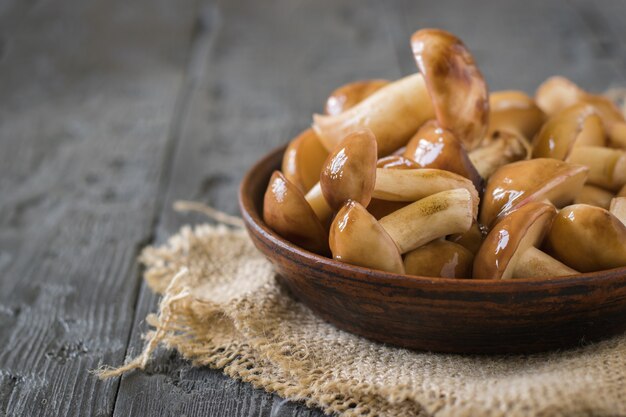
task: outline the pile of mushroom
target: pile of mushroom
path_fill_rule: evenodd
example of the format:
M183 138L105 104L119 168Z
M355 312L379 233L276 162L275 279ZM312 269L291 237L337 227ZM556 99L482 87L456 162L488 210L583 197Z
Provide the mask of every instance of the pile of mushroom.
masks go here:
M313 114L313 125L290 142L283 157L282 170L273 173L264 197L263 216L267 225L281 236L304 249L346 263L388 272L431 277L492 279L564 276L626 266L626 122L623 114L609 98L589 93L563 77L552 77L538 87L534 99L521 91L490 92L468 48L455 36L442 30L424 29L412 34L411 46L419 72L396 81L366 80L347 84L332 92L325 105L325 114Z

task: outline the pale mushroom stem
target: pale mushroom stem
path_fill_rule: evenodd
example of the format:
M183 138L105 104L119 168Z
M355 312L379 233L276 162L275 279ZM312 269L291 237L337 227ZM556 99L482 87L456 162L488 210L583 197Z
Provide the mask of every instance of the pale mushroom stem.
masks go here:
M332 210L325 199L322 193L320 184L318 181L305 196L306 201L307 201L320 221L324 224L329 220L332 215Z
M396 244L401 254L405 253L436 239L450 234L466 232L471 226L473 221L473 200L471 194L465 189L454 189L435 194L415 202L379 220L380 224Z
M514 134L507 132L501 132L504 136L498 139L494 139L489 143L483 146L473 150L469 154L469 158L472 163L482 178L487 179L501 166L513 162L528 158L530 152L527 145L524 140Z
M556 277L577 274L578 272L555 259L549 255L533 246L530 246L521 256L514 269L512 278L545 277Z
M566 160L571 163L584 165L589 167L589 172L587 182L605 188L612 190L618 189L626 183L626 152L620 150L602 147L592 146L579 146L573 148Z
M626 148L626 122L617 122L609 127L608 131L608 135L610 139L611 143L622 148Z
M626 197L619 197L613 199L610 204L610 212L622 222L626 227Z

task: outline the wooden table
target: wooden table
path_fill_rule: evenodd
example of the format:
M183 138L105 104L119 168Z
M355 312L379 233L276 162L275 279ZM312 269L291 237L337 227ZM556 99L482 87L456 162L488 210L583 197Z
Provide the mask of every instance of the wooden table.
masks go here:
M316 416L322 414L227 378L218 371L194 369L172 352L161 352L147 370L102 382L87 372L103 364L119 364L140 350L145 314L155 310L156 297L144 286L135 258L143 245L162 241L182 224L204 220L200 217L175 215L170 208L176 199L197 200L236 214L236 188L246 167L271 148L287 141L310 123L311 112L320 110L326 95L339 84L360 78L379 77L395 78L415 71L407 39L419 27L442 27L460 35L474 53L492 89L516 88L530 92L549 75L562 74L597 92L613 85L626 85L626 1L583 2L578 0L476 1L463 3L449 0L403 2L296 0L253 1L153 0L0 0L0 416Z

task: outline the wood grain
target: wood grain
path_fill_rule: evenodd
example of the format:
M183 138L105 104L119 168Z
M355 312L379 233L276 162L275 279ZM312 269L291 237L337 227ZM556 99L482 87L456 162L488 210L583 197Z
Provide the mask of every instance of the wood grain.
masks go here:
M135 259L139 248L150 241L157 204L157 190L168 145L168 128L175 106L193 14L192 1L183 0L175 6L169 1L67 1L59 2L1 2L0 11L0 220L0 416L109 416L113 411L119 380L100 381L88 372L102 364L121 363L126 351L140 279Z
M516 2L479 0L462 9L456 1L337 2L302 0L296 2L202 1L12 1L0 0L0 347L0 415L137 415L149 412L166 415L320 415L207 370L192 370L189 365L163 351L148 374L130 374L119 387L116 380L101 384L84 372L100 363L121 363L123 356L138 353L145 314L154 310L155 296L140 283L134 256L143 244L162 240L182 223L204 221L199 215L174 215L169 208L176 198L196 199L236 214L236 189L245 169L269 149L288 140L310 122L310 113L321 110L325 95L343 82L372 77L394 77L414 71L407 38L419 26L441 26L461 35L475 53L492 89L519 88L531 92L544 77L560 72L594 91L624 83L626 52L622 43L626 5L622 0L595 2L568 0ZM194 51L189 59L190 31L194 24Z

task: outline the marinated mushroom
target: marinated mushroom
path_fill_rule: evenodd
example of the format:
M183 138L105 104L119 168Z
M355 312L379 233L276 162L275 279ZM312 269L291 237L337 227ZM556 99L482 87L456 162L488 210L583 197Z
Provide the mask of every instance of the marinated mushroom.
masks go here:
M263 218L266 224L282 237L299 246L309 251L325 255L329 253L327 232L299 188L286 179L280 171L274 171L264 197Z
M323 195L332 209L337 210L348 200L357 201L365 207L369 204L375 184L377 157L377 142L370 130L358 130L346 136L332 153L328 157L320 177L320 183Z
M469 158L481 177L487 180L499 167L517 161L528 159L531 153L531 148L526 140L519 132L503 130L494 131L494 132L481 141L480 146L469 153Z
M530 202L548 200L557 207L561 207L572 202L580 192L586 180L588 168L581 165L576 165L554 159L544 158L539 158L507 164L501 167L491 176L488 182L481 202L480 223L487 226L491 226L495 219L503 216L514 209Z
M575 274L578 272L567 266L538 249L549 230L553 219L556 214L556 210L552 205L539 202L532 202L510 212L497 223L490 231L474 259L473 278L492 279L501 279L562 276Z
M626 185L626 151L598 146L580 146L572 149L567 159L568 162L587 166L589 170L587 182L615 192Z
M437 29L423 29L414 33L411 38L411 45L416 63L425 80L437 120L442 127L451 131L458 140L465 145L466 149L471 150L479 144L486 132L489 113L489 103L487 86L470 52L461 40L449 32Z
M343 262L391 272L405 273L401 255L433 240L450 234L464 232L472 225L473 196L465 189L453 189L434 194L413 203L377 221L359 202L348 201L337 214L331 225L329 236L329 243L334 258Z
M610 213L616 217L626 226L626 197L615 197L611 202L609 208Z
M468 250L473 254L477 253L486 235L487 230L476 221L475 220L469 230L463 233L457 234L452 234L446 238L450 241L456 243L464 247Z
M303 193L308 192L319 180L320 173L327 157L328 153L313 130L309 128L292 140L286 149L283 158L281 170L287 179L300 188Z
M551 116L541 129L534 140L532 153L534 158L552 158L566 160L572 150L579 146L604 146L605 142L604 131L599 117L593 107L584 103L579 103L564 109Z
M532 98L523 92L515 90L500 91L492 92L489 97L489 123L487 136L490 136L494 132L503 130L520 132L521 136L527 139L532 139L546 120L546 115L539 107Z
M445 240L439 239L411 251L404 256L404 266L407 274L412 275L431 277L454 278L470 278L472 273L473 253L461 245Z
M472 198L473 212L476 216L479 201L478 192L471 181L457 174L444 170L424 168L425 169L396 169L376 168L376 181L373 193L373 197L388 201L411 202L442 191L458 188L464 188L469 192Z
M595 110L603 122L606 133L608 133L610 141L620 147L626 147L626 123L623 115L612 101L606 97L588 93L571 81L563 77L552 77L547 80L537 89L535 97L537 103L541 109L545 111L548 115L552 115L566 108L578 103L583 103L593 106Z
M377 139L379 156L386 156L405 145L411 137L424 122L434 117L432 106L421 74L414 74L391 83L381 88L353 107L337 115L324 115L314 114L313 119L313 127L326 149L330 151L349 133L364 128L369 128Z
M568 265L582 272L590 272L619 267L626 266L626 226L615 216L608 211L599 207L581 204L564 207L555 218L551 229L547 237L546 247L554 257Z
M612 199L614 197L612 193L599 187L591 185L584 185L579 193L574 200L574 204L587 204L604 208L608 209Z
M328 98L325 105L325 113L332 116L337 115L351 108L383 87L389 84L389 80L377 79L373 79L371 80L363 80L349 83L342 86L333 91Z
M470 160L466 151L462 143L454 137L450 131L441 127L437 121L433 120L423 125L408 143L404 152L403 156L412 160L421 168L435 168L450 171L458 174L472 181L479 191L482 187L482 178Z

